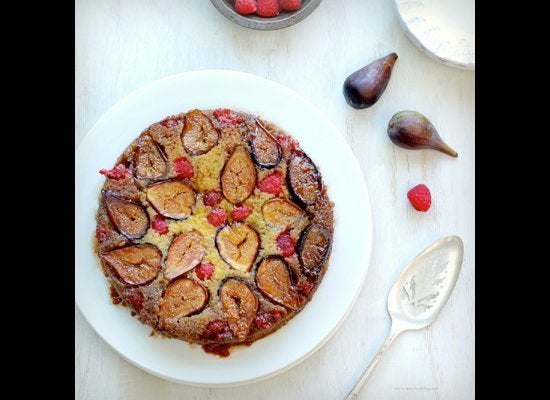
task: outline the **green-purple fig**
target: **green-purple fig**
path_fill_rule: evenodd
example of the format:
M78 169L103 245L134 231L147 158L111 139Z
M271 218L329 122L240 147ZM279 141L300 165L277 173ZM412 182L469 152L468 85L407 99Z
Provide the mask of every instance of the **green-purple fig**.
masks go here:
M431 149L439 151L456 158L459 154L446 144L441 138L436 129L428 119L420 113L406 110L396 113L391 119L389 123L387 132L390 139L394 144L403 148L416 150L417 149Z
M376 103L383 94L390 79L393 67L398 57L396 53L391 53L385 57L381 58L354 72L345 81L343 87L344 96L348 104L352 107L358 109L362 109L370 107Z

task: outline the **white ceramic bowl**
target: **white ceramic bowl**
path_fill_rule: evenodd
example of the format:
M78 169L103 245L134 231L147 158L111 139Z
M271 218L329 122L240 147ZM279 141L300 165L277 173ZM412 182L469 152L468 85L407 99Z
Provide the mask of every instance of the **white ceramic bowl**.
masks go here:
M475 69L475 0L394 0L403 30L415 45L426 54L437 61L452 67L463 69Z

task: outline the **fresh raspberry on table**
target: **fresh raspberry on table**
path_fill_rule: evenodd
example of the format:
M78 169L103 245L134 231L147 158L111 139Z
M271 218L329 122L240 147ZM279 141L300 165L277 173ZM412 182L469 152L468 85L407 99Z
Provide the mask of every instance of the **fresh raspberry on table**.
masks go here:
M208 280L212 277L215 267L212 263L206 262L207 263L202 263L197 266L195 270L196 274L199 279L203 281Z
M423 184L419 184L408 191L407 196L413 207L417 210L422 212L426 212L430 208L431 204L431 195L430 191L427 186Z
M237 222L241 221L245 219L252 213L252 209L251 209L245 205L238 205L233 209L231 214L232 220Z
M278 196L281 192L282 188L283 179L280 172L276 171L268 175L258 182L257 186L260 191Z
M279 2L278 0L258 0L257 3L257 12L256 10L257 15L264 17L273 17L278 15L280 11Z
M235 8L236 12L242 15L252 14L256 12L257 8L256 0L236 0L235 3Z
M194 170L193 166L189 160L188 161L185 157L181 157L179 158L178 158L173 161L174 169L176 173L178 178L192 178L194 175Z
M301 6L302 4L302 0L279 0L279 2L281 10L288 11L294 11L298 10Z
M165 217L159 214L157 214L153 220L152 223L152 229L156 232L161 235L167 234L169 231L168 224Z
M218 207L214 207L207 216L207 219L209 223L215 227L225 224L227 220L226 215L224 210Z

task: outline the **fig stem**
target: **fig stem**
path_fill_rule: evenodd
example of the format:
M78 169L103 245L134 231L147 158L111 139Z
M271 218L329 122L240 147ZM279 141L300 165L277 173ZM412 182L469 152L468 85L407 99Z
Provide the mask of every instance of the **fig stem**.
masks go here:
M453 149L445 143L442 143L440 149L443 152L448 155L456 158L458 157L458 153Z

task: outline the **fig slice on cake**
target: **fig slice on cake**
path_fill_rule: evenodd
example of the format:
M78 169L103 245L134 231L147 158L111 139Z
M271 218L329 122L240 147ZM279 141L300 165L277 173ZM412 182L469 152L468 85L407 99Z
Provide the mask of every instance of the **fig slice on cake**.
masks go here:
M165 155L160 147L148 134L144 134L139 138L137 150L135 154L136 176L138 179L149 180L158 180L163 178L166 174L168 169Z
M157 277L161 265L162 255L158 248L150 244L139 244L121 248L100 254L101 258L111 267L115 270L118 276L125 284L132 285L142 285L150 282Z
M219 134L208 117L201 110L192 110L187 113L185 117L185 123L182 134L182 142L185 149L190 155L200 155L209 152L212 148L218 144Z
M129 239L140 239L145 235L149 227L150 220L148 215L144 208L133 201L121 198L109 192L104 191L103 196L109 218L118 231Z
M329 231L319 224L311 224L303 230L297 244L299 260L305 274L315 278L319 276L323 265L329 253L332 239Z
M169 180L152 185L147 188L147 200L158 213L168 218L180 220L189 217L192 213L196 200L196 196L194 190L188 185L178 180Z
M161 324L163 324L168 320L176 320L180 318L187 317L198 313L202 311L208 303L209 295L207 290L201 285L192 279L186 278L181 278L169 284L162 298L160 306L160 316Z
M236 146L224 167L221 176L221 183L222 191L227 200L234 204L241 203L253 193L256 183L256 169L252 160L248 152L244 146Z
M274 198L267 201L262 205L262 212L264 219L268 225L275 227L284 227L293 225L298 219L305 215L305 213L299 206L288 200L281 198Z
M306 207L315 204L321 194L322 188L321 178L318 169L310 158L306 155L302 153L297 153L292 156L287 169L287 181L291 195L303 206Z
M281 160L282 156L281 146L277 141L257 119L255 132L251 134L250 145L255 163L261 167L268 168L272 168L278 165Z
M234 223L225 226L217 232L215 242L219 253L222 259L233 268L247 273L252 267L257 256L260 245L260 239L258 234L252 227L245 223Z
M245 340L250 330L251 325L257 312L259 304L257 297L247 284L238 279L233 278L229 278L224 281L219 290L219 295L222 307L227 316L229 326L234 335L241 341Z
M203 236L194 230L189 232L183 233L175 238L170 245L166 258L165 263L164 275L166 279L171 280L176 278L195 268L202 260L205 253L205 249L203 243Z
M268 256L259 262L256 274L256 284L261 293L271 301L292 310L298 310L300 306L299 297L295 289L292 284L291 273L288 265L283 258L276 256Z

